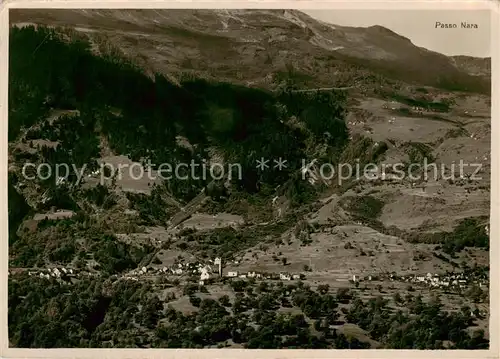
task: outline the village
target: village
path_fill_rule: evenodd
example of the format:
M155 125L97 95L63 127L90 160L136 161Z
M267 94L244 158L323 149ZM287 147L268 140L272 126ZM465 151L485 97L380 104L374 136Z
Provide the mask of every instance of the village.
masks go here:
M398 276L398 275L392 273L377 277L368 276L364 279L373 280L387 279L390 281L396 281L419 284L419 285L444 289L463 289L472 285L476 285L480 288L487 288L489 284L488 279L486 275L478 275L473 273L463 272L448 272L444 274L430 273L423 275L414 274ZM353 282L358 281L357 277L353 275Z
M117 279L137 281L141 278L148 279L162 277L172 277L172 279L183 277L198 277L198 284L203 285L218 278L234 278L245 279L249 278L269 280L279 280L288 281L305 279L305 274L278 273L260 273L255 271L251 271L244 273L237 271L228 271L223 274L223 267L221 258L216 258L213 260L209 260L207 264L199 262L194 262L190 263L184 262L177 262L173 265L168 267L162 267L144 266L131 271L121 276L113 276ZM79 270L71 268L63 267L59 268L32 269L27 271L29 276L38 276L45 279L55 278L65 280L73 278L77 278L95 276L99 276L99 272L83 270ZM20 272L12 267L7 274L11 275ZM236 260L233 264L239 264Z
M137 281L141 279L149 279L162 278L177 279L188 277L192 280L197 280L199 285L203 286L212 282L222 280L240 279L293 281L305 280L307 276L303 273L289 273L285 272L275 273L267 273L254 271L240 272L236 270L223 271L223 261L218 257L213 260L209 259L208 263L198 262L188 262L176 261L173 265L164 267L144 266L131 271L121 276L114 276L116 280L126 280ZM474 284L480 288L488 288L489 283L486 275L467 272L448 272L443 274L432 273L420 274L399 275L388 273L365 275L353 274L349 282L357 285L362 282L380 282L384 281L409 283L427 287L448 290L462 290ZM100 272L89 271L63 267L59 268L34 269L27 270L29 276L36 276L46 279L55 278L70 282L72 278L99 276ZM9 275L17 273L16 269L10 268ZM238 261L232 261L231 265L238 265Z

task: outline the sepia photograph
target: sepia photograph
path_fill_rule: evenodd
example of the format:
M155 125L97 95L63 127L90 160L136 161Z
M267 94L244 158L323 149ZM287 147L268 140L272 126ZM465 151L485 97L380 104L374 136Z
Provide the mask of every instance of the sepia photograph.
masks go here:
M6 316L9 348L68 348L221 349L247 349L345 349L488 350L493 339L490 329L490 228L492 132L491 10L305 9L232 9L8 8L8 120L6 173L8 218L8 255Z

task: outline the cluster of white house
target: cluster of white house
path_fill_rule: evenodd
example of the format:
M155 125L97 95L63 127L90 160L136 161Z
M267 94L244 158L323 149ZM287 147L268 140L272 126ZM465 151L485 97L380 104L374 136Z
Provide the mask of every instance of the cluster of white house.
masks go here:
M65 177L59 176L56 180L56 185L58 186L67 182L67 180ZM99 176L100 171L99 169L93 171L88 174L87 173L87 178L96 177L98 174Z
M214 261L210 260L211 264L206 264L198 262L192 263L184 263L180 262L168 267L157 268L153 267L144 267L132 271L123 277L123 279L132 280L138 280L138 277L148 275L148 276L169 275L181 276L184 275L200 275L200 282L208 280L213 273L218 273L220 277L222 274L222 261L218 257ZM215 264L216 269L213 268Z
M419 106L412 106L411 109L413 111L422 114L425 112L435 112L435 110ZM388 109L395 110L398 108L395 106L400 106L400 104L398 102L394 101L390 101L390 104L386 103L385 102L382 106L383 109ZM467 111L464 112L467 113Z
M222 264L220 258L217 258L213 261L209 261L214 264L192 263L177 263L172 266L160 268L143 267L130 272L121 278L128 280L137 280L141 276L146 276L172 275L176 276L191 275L199 275L199 284L203 285L212 278L217 277L236 278L245 279L249 278L277 280L297 280L301 279L301 274L278 273L272 273L266 274L253 271L244 272L244 273L236 271L228 271L223 274L222 271Z
M28 271L28 276L36 276L47 279L53 278L74 277L78 277L82 275L92 276L93 274L89 272L82 271L78 273L75 269L62 267L60 268L49 268L41 270L32 270Z
M472 281L463 274L462 273L458 274L444 276L440 276L436 274L427 273L425 276L420 276L406 277L404 281L426 284L433 287L456 287L463 288L467 286ZM480 280L475 280L479 287L483 287L486 283Z
M265 273L267 274L255 272L253 271L245 273L240 273L237 271L230 271L224 276L230 278L239 278L243 279L250 278L263 279L278 280L286 280L288 281L293 280L297 280L301 279L301 274L279 273L280 274L274 273Z
M97 177L95 176L99 175L100 171L100 169L95 169L97 170L92 171L89 173L87 175L88 178L93 177Z
M423 276L418 276L406 277L404 281L411 282L420 283L424 283L435 287L444 286L446 287L452 285L460 286L464 286L467 282L465 279L458 275L451 278L441 278L436 274L432 275L431 273L427 273L427 275Z
M169 274L176 275L190 275L205 272L212 272L212 267L209 265L204 265L200 263L196 264L188 263L189 264L178 263L178 264L168 267L157 268L153 267L144 267L132 271L128 274L132 276L153 275Z
M350 121L349 120L348 125L354 125L352 126L359 125L365 125L365 122L363 121Z
M445 287L464 288L469 284L473 283L478 285L480 288L483 287L488 286L488 282L486 278L470 276L464 273L448 273L443 275L428 273L424 275L407 275L399 276L395 274L382 274L377 276L373 275L370 275L362 277L358 275L352 275L351 282L370 281L376 281L382 279L387 279L391 281L401 281L426 285L433 287L438 287L442 288Z
M473 283L478 285L479 287L488 286L487 279L483 278L474 278L463 273L448 274L444 274L444 275L427 273L426 275L417 275L397 276L393 274L389 274L388 278L392 281L398 280L413 283L417 283L434 287L438 287L442 288L444 287L465 288L469 284Z
M45 277L46 278L54 277L58 278L62 276L63 275L70 275L74 274L72 269L67 269L63 267L60 271L58 268L48 268L46 273L41 272L37 274L41 277L41 278ZM36 275L36 273L30 272L29 270L28 275Z

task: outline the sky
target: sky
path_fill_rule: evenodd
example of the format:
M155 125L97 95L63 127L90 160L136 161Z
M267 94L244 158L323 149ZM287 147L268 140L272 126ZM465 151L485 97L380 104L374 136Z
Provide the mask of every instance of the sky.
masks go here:
M366 10L323 10L301 10L314 18L333 24L344 26L366 27L376 25L381 25L411 40L415 45L450 56L459 55L465 55L479 57L491 57L490 32L491 14L486 10ZM446 29L434 28L437 21L444 23L457 23L457 28ZM461 22L477 23L479 29L468 29L460 27Z

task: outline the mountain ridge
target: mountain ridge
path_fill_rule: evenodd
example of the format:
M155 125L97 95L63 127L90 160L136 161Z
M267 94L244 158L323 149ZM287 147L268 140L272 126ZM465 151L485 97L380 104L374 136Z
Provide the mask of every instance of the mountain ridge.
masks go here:
M234 81L241 81L241 76L257 86L266 86L265 78L270 72L283 71L290 63L310 79L303 84L310 87L313 83L321 87L346 81L351 84L358 79L375 74L397 81L473 92L488 93L490 88L488 60L475 60L473 72L465 66L464 61L416 46L409 39L379 25L366 28L349 27L327 24L297 10L163 10L136 10L124 12L120 10L35 10L19 12L11 11L10 19L12 25L28 22L56 26L69 26L85 36L94 37L96 32L102 33L131 57L150 58L149 64L152 70L164 73L177 73L194 69ZM229 66L243 74L228 74L226 68ZM212 62L200 65L207 57ZM330 74L323 73L325 68L330 70ZM196 62L190 66L189 61Z

